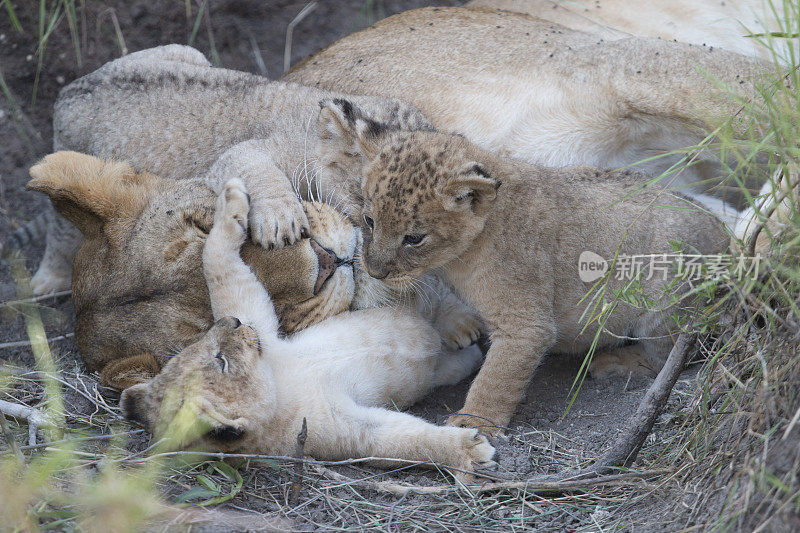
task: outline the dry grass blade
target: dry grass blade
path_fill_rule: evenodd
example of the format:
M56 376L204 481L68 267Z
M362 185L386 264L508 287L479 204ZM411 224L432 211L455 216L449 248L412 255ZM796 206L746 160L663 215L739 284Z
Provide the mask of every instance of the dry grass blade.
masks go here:
M318 1L312 1L307 4L287 26L284 51L284 60L283 62L284 72L288 71L291 65L291 55L293 31L296 26L308 15L318 7Z

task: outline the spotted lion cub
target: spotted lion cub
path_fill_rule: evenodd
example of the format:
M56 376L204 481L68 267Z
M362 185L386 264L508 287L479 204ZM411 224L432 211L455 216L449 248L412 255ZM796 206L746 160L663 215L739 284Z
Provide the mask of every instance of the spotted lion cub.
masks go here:
M425 462L432 461L465 472L492 467L495 450L477 430L437 426L410 415L384 408L391 405L409 406L436 386L458 382L474 370L482 356L477 348L441 354L441 338L424 320L401 310L384 308L341 313L284 339L279 336L279 323L268 293L238 254L247 234L249 198L240 179L229 180L217 200L214 223L203 250L203 267L216 324L201 338L167 363L161 373L148 382L125 389L120 402L126 417L142 422L158 437L172 438L174 447L279 454L292 454L304 419L308 420L305 453L320 459L383 457ZM188 420L195 430L183 431Z
M681 241L686 253L719 254L728 240L720 221L680 195L663 190L632 191L643 176L586 167L548 168L499 157L458 136L435 132L404 132L378 126L355 107L324 101L321 118L330 131L339 131L339 139L328 140L351 152L356 151L366 160L361 171L363 200L362 217L363 234L362 263L369 274L391 285L400 284L434 269L482 314L490 332L491 348L469 391L462 411L450 418L451 425L480 426L483 432L498 433L507 425L531 375L546 352L584 355L594 340L597 324L586 325L582 315L588 303L582 300L593 285L579 276L579 259L585 250L610 261L617 251L626 256L673 253L670 242ZM658 271L641 278L641 293L657 305L646 309L621 302L605 323L597 346L616 359L637 355L652 369L661 366L672 344L669 316L675 311L664 292L672 278L670 271ZM613 275L609 281L608 299L626 283Z

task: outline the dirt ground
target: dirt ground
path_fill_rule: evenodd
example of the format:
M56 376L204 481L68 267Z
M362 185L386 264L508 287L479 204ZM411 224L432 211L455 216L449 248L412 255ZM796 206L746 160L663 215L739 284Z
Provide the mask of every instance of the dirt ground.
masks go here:
M45 196L26 192L27 169L50 149L52 140L51 109L60 87L122 53L114 28L112 7L128 52L173 42L187 43L195 20L187 20L184 1L139 1L86 3L86 35L80 35L82 63L79 67L66 20L61 20L45 49L35 103L31 102L37 66L36 20L32 10L18 9L26 33L17 33L0 10L0 69L16 105L21 109L16 121L8 98L0 98L0 240L5 241L16 227L40 213L45 206ZM520 476L564 471L596 458L630 419L650 382L645 379L587 380L568 414L569 391L580 362L549 357L540 368L511 424L509 436L497 442L502 472ZM305 1L210 1L210 33L204 19L194 44L211 58L211 35L222 66L254 72L277 78L282 70L286 26L305 5ZM648 499L633 499L626 505L597 498L578 499L568 506L545 501L489 505L463 523L485 530L505 530L511 516L521 528L536 526L546 529L600 528L611 519L606 505L616 504L614 522L622 518L628 528L656 527L670 529L688 525L668 487L651 493ZM293 62L384 15L427 5L459 5L459 1L333 0L320 2L319 7L297 26L293 40ZM323 499L315 488L303 488L301 505L287 511L281 504L243 494L221 507L241 512L254 511L286 518L299 529L368 529L357 512L334 502L347 497L349 488L332 488ZM85 373L70 337L51 343L67 382L85 385L87 391L102 393L114 409L118 395L97 385L96 376ZM411 411L437 423L461 405L468 385L461 385L437 391ZM71 335L75 315L67 297L40 302L49 338ZM18 314L5 312L0 325L0 344L27 339L23 321ZM31 350L24 346L0 349L0 360L33 367ZM415 471L384 475L380 478L423 484L443 481L438 475ZM67 402L74 419L91 414L94 405L68 387ZM15 290L8 266L3 263L0 267L0 302L15 298ZM269 469L250 467L245 482L257 486L275 482ZM669 415L663 415L648 445L652 451L670 435ZM687 370L672 397L674 407L692 386L693 369ZM401 504L411 509L435 504L437 498L411 494ZM43 241L25 249L29 269L33 270L42 256ZM368 505L398 505L396 497L365 492ZM128 445L132 451L146 448L147 436L137 434ZM413 520L398 529L419 527ZM166 493L181 488L166 486Z

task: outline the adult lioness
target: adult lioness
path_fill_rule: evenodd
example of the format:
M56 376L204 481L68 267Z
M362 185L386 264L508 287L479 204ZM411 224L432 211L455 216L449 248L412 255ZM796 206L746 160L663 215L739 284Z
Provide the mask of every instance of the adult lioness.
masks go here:
M151 378L174 354L208 329L213 322L208 292L202 273L201 250L213 222L216 193L202 179L170 180L145 172L138 173L127 163L115 162L73 152L57 152L32 168L29 188L48 194L57 208L85 236L75 259L73 301L76 313L76 344L90 369L100 371L103 384L121 389ZM393 291L363 274L356 260L360 249L361 234L344 216L325 203L303 203L309 222L309 236L294 245L271 251L251 242L244 244L241 254L270 293L285 333L295 332L346 310L387 305L395 300ZM433 290L419 301L419 309L434 325L450 348L465 347L477 338L481 321L449 293L441 297Z
M696 143L709 116L733 114L736 103L711 97L715 87L706 76L716 77L747 95L763 65L735 54L648 39L633 38L609 42L521 14L462 8L432 8L401 13L339 42L300 64L285 79L316 87L352 93L399 97L420 107L437 128L461 133L485 148L533 162L552 165L585 164L616 167ZM358 190L347 177L353 171L351 159L331 159L317 149L320 135L314 121L317 101L334 96L322 90L266 80L255 76L212 68L201 54L187 47L171 46L131 54L65 87L55 107L55 148L81 151L104 157L116 157L174 179L208 172L217 183L231 176L243 176L253 196L251 235L261 244L279 246L300 237L306 220L288 183L299 173L319 185L324 197L349 211L358 201ZM76 239L61 238L54 232L33 283L35 293L43 293L66 287ZM376 119L405 128L427 127L428 122L415 108L378 96L352 98ZM681 184L714 178L716 165L699 162L676 178ZM656 175L676 158L652 159L642 166ZM299 181L301 195L308 195L305 179Z

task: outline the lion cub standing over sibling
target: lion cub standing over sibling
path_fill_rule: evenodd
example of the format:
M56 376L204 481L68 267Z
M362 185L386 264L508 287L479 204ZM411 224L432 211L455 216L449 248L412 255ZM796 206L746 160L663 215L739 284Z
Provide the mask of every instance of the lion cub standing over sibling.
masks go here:
M375 457L439 463L465 472L494 466L494 449L477 430L437 426L410 415L382 407L411 405L436 386L458 382L472 372L482 356L477 348L442 354L440 337L427 322L401 309L382 308L341 313L286 338L279 336L279 322L269 295L239 254L247 234L249 199L242 181L236 179L228 181L218 199L212 228L203 249L203 269L216 322L207 333L168 362L162 372L148 382L125 389L120 402L125 416L144 423L158 438L168 437L172 447L286 455L292 453L305 418L308 430L305 452L319 459Z
M365 161L361 175L364 202L361 220L364 236L362 261L368 273L390 284L401 283L438 267L447 281L481 313L491 333L491 346L484 364L470 388L462 412L451 418L450 424L495 428L507 425L532 373L546 352L585 354L597 331L591 327L583 331L582 314L587 304L581 301L593 284L580 281L578 267L580 253L588 250L610 260L618 252L625 255L673 253L670 242L681 241L687 253L713 254L723 251L727 238L718 219L701 211L685 197L662 190L633 192L642 176L598 170L590 167L546 168L495 156L461 137L435 132L402 132L379 127L355 107L329 101L324 103L321 119L328 130L339 134L329 141L345 149L354 144ZM670 309L662 292L670 280L658 274L641 282L645 294L666 308L658 312L621 304L606 322L597 347L622 357L634 350L654 367L663 362L672 343L667 325ZM611 278L609 296L626 282ZM623 347L625 340L640 342Z

